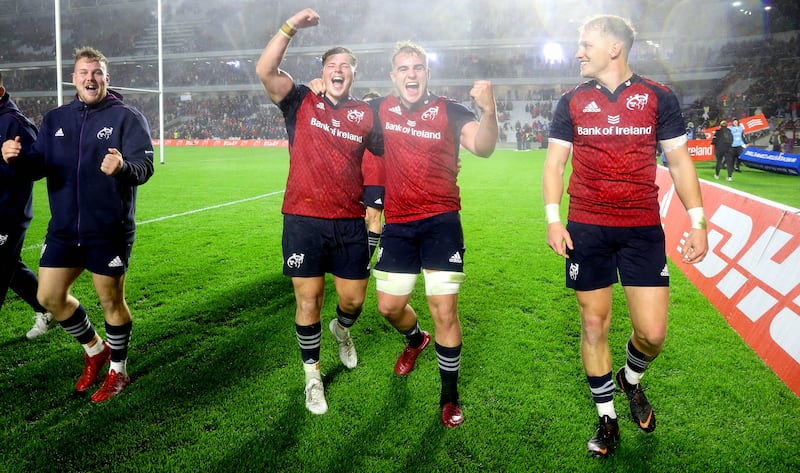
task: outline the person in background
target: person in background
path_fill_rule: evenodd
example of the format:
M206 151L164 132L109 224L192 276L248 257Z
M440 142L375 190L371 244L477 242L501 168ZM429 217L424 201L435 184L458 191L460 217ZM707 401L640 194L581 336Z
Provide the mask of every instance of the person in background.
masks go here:
M383 225L383 214L385 194L385 169L383 159L366 150L362 162L362 172L364 180L364 190L363 201L366 207L365 219L367 227L369 250L371 259L379 243ZM381 96L375 92L369 92L361 98L367 102Z
M744 126L740 124L739 119L734 118L728 128L731 132L732 136L732 140L731 159L734 171L741 172L741 161L740 156L747 144L746 138L744 132Z
M322 55L322 80L326 89L324 94L318 94L305 85L298 84L280 66L291 40L299 30L316 26L319 22L319 14L307 7L289 18L267 44L256 66L256 72L270 98L283 112L288 133L290 165L282 209L284 217L282 243L284 260L282 272L292 280L296 302L295 330L305 375L305 407L313 414L324 414L328 409L320 368L320 352L322 335L321 314L325 292L325 273L332 273L338 299L335 316L328 326L338 344L340 361L349 369L355 368L358 361L350 330L362 312L368 282L370 257L362 196L364 188L361 167L368 136L372 132L373 114L368 104L351 98L350 90L355 78L357 61L352 51L344 47L333 47Z
M33 180L19 172L4 161L0 161L0 309L2 309L9 288L13 291L34 310L34 325L26 334L27 339L33 339L42 335L55 325L54 317L37 301L38 278L22 261L21 252L29 224L32 219L32 202ZM23 153L27 153L36 138L37 130L34 124L22 114L4 86L2 75L0 72L0 143L18 138Z
M666 337L669 296L669 279L664 232L660 222L655 153L657 143L661 145L677 194L689 214L691 226L681 249L684 263L700 263L708 250L702 198L695 168L687 146L686 127L676 95L665 86L632 73L627 60L636 34L629 20L613 15L593 16L581 26L577 54L581 76L589 80L565 92L559 100L553 118L543 175L543 198L547 223L547 243L557 255L565 259L566 286L575 291L581 320L581 355L588 386L599 416L596 429L586 446L592 456L606 457L616 449L621 436L614 404L615 380L629 401L631 416L642 431L653 432L657 419L641 385L642 377L661 351ZM622 282L633 331L626 344L626 363L614 374L608 338L611 324L613 284ZM560 205L564 189L564 173L571 154L572 169L567 190L570 196L567 226L561 224Z
M72 80L77 92L72 101L45 114L37 139L28 153L18 139L4 141L2 148L3 159L35 173L37 178L46 177L51 214L44 246L40 258L38 299L68 333L82 345L85 351L84 370L75 387L77 392L84 392L94 385L103 366L109 363L109 371L101 386L91 397L92 402L103 402L119 394L130 382L127 367L128 351L132 328L132 316L125 299L126 276L135 237L135 216L137 188L148 181L154 171L152 142L147 121L139 111L124 103L121 95L108 89L110 81L107 58L97 49L85 47L75 50ZM90 322L86 309L70 292L72 285L84 270L89 271L104 314L107 342L99 336Z
M769 139L769 143L773 152L784 152L784 145L786 138L781 129L773 130Z
M727 180L732 182L733 164L733 154L732 149L733 137L731 132L727 125L727 121L724 119L720 121L720 126L715 132L712 142L715 151L716 163L714 178L718 180L720 171L723 166L727 169Z

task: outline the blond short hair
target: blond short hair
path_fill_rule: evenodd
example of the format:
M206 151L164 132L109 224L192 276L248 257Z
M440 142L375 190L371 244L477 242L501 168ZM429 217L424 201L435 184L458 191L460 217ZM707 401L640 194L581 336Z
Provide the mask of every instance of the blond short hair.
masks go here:
M621 41L625 52L625 57L629 54L636 37L636 31L632 24L628 19L615 15L597 15L587 19L579 29L581 33L587 30L596 30L602 33L613 37Z
M95 61L100 63L104 65L107 70L108 66L108 60L104 54L98 50L92 47L84 46L75 49L74 55L74 59L75 63L82 59L87 59L94 62Z
M417 44L410 41L400 41L397 42L393 51L392 58L392 67L394 66L394 62L396 57L400 54L414 54L419 56L424 59L425 64L427 69L428 63L428 58L426 50L421 46Z

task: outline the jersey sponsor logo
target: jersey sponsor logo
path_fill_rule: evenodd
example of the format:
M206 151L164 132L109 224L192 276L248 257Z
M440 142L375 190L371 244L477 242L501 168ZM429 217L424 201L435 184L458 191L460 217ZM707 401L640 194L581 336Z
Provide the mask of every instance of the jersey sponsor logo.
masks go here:
M601 126L586 127L578 126L576 129L577 135L584 136L614 136L647 135L651 134L653 129L652 125L643 127L611 125L610 126L600 127Z
M109 140L113 134L113 128L111 127L103 127L96 135L98 140Z
M299 268L303 264L304 260L304 254L293 253L287 260L286 263L289 268Z
M65 135L62 128L60 128L55 132L54 136L57 137L61 137L65 136Z
M309 124L325 131L338 138L342 138L359 143L363 143L363 137L339 128L342 123L338 120L332 119L332 126L326 123L320 121L315 117L311 117Z
M439 111L439 106L434 106L425 111L420 117L424 120L435 120L438 115Z
M621 115L617 115L611 116L609 115L607 118L608 123L614 125L619 124L621 119L620 116Z
M324 130L330 132L330 126L326 123L324 123L320 121L315 117L311 117L310 124L313 126Z
M601 112L601 108L597 105L595 101L592 101L592 102L585 106L582 112L587 113L594 113Z
M341 127L341 121L334 118L331 119L331 124L335 127Z
M437 140L441 140L441 132L435 132L424 130L419 130L415 128L410 126L406 126L394 123L386 122L385 126L385 130L390 131L394 131L420 138Z
M364 111L358 110L350 110L347 114L347 120L354 123L359 123L363 120L364 116Z
M648 102L649 94L634 94L626 99L626 106L628 110L644 110Z

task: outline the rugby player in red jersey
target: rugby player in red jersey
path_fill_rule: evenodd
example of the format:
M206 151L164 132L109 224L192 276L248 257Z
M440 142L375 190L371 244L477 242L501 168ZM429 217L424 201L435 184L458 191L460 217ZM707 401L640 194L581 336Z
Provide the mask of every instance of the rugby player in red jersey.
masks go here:
M372 257L379 243L383 225L383 214L385 195L385 168L383 159L375 155L367 150L362 161L362 172L364 180L364 191L363 200L365 207L365 221L367 226L370 257ZM370 92L361 98L367 102L380 96L377 92Z
M491 82L475 81L469 93L480 113L480 118L467 108L453 100L432 94L428 89L430 74L427 53L421 46L408 42L399 42L393 52L391 76L396 93L369 102L376 114L376 131L385 162L386 176L385 224L374 272L379 310L389 323L407 338L407 343L394 368L395 374L406 377L413 369L418 355L430 344L431 335L419 327L416 313L409 303L419 272L423 274L428 305L434 325L435 346L441 382L441 422L448 427L455 427L464 422L457 386L462 348L462 335L457 306L460 286L464 279L464 241L459 211L461 207L457 175L460 168L459 150L462 146L478 157L489 157L494 151L498 134L495 100Z
M575 290L581 317L581 352L586 376L599 416L598 429L588 443L588 450L594 456L605 457L617 447L619 431L613 398L615 388L608 339L612 310L612 285L620 280L624 289L633 330L626 347L626 364L616 373L616 382L628 398L632 415L642 431L651 432L655 429L655 416L640 384L644 372L661 351L666 336L669 295L669 279L664 236L659 214L658 189L656 185L656 147L659 143L666 157L677 195L689 213L691 226L682 248L684 263L701 262L707 251L707 238L699 182L687 145L686 129L677 98L668 88L633 73L627 63L636 33L628 20L612 15L592 17L581 27L577 55L581 76L589 80L567 91L558 102L551 128L543 178L543 195L547 220L547 242L557 255L566 258L566 286ZM572 170L567 191L570 197L567 226L561 225L559 208L564 188L564 172L571 153Z
M353 52L344 47L334 47L322 55L322 78L327 92L319 96L305 85L297 84L287 72L279 68L291 39L299 29L317 26L320 16L309 7L298 12L286 21L266 46L257 64L256 71L270 98L283 112L288 133L290 164L282 210L284 221L282 243L284 260L283 273L292 279L296 301L295 330L304 367L306 407L313 414L322 414L328 411L319 363L322 332L321 313L324 299L325 273L332 273L338 299L336 315L328 325L338 344L340 361L350 370L357 365L357 356L349 331L362 311L369 275L370 258L362 200L363 184L361 164L373 123L372 111L366 103L352 98L349 93L355 77L357 61Z

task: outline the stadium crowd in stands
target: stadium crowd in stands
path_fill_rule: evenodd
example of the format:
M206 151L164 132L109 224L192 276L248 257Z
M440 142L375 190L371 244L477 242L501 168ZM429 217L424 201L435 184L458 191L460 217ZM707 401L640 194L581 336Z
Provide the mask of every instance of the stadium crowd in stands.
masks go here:
M291 12L282 3L235 0L224 5L177 2L164 6L165 54L176 56L164 63L164 88L190 91L165 93L165 138L285 138L284 122L278 110L259 94L254 62L265 41ZM537 43L518 48L492 47L504 38L527 38L529 23L472 5L473 0L448 8L461 8L475 20L456 25L440 25L448 15L436 15L435 11L423 16L412 31L402 31L408 24L401 22L391 28L366 27L340 31L336 24L360 24L360 19L374 14L387 16L400 7L390 3L358 0L358 8L333 8L333 0L315 0L331 19L298 39L293 46L318 51L332 36L344 44L377 46L360 55L356 93L361 82L389 85L385 50L399 37L418 38L422 41L455 42L449 49L443 46L432 69L435 79L483 77L501 84L503 79L529 77L552 85L523 86L516 83L497 95L502 141L516 142L519 128L528 139L546 133L548 120L564 83L570 84L578 74L570 51L562 62L546 57ZM643 44L633 49L631 61L637 72L675 86L679 95L695 99L685 108L686 120L699 130L717 125L721 118L740 118L763 112L774 128L781 128L788 137L787 150L792 150L795 132L800 130L797 107L800 96L800 30L775 35L741 38L718 44L705 41L685 41L664 52ZM142 1L71 0L69 9L62 11L62 44L94 44L101 37L103 49L111 59L110 70L114 87L155 90L158 83L156 30L154 12L151 27L142 28ZM16 11L0 15L0 23L6 15L31 19L29 28L17 29L0 59L5 64L36 63L35 67L22 67L3 72L7 85L17 92L19 106L35 123L57 103L54 94L55 70L52 62L55 39L50 5L15 1ZM669 78L701 69L719 71L720 78L708 90L684 90ZM284 63L300 81L309 81L319 73L319 59L312 52L287 56ZM160 136L156 95L122 91L126 98L147 115L154 136ZM102 31L89 31L82 27L87 8L95 15L111 15L115 20L98 22ZM469 102L467 86L436 86L437 93ZM484 38L488 46L462 47L467 36L475 44L474 38ZM189 53L230 51L230 55L194 56ZM565 44L565 52L574 49L574 44Z

